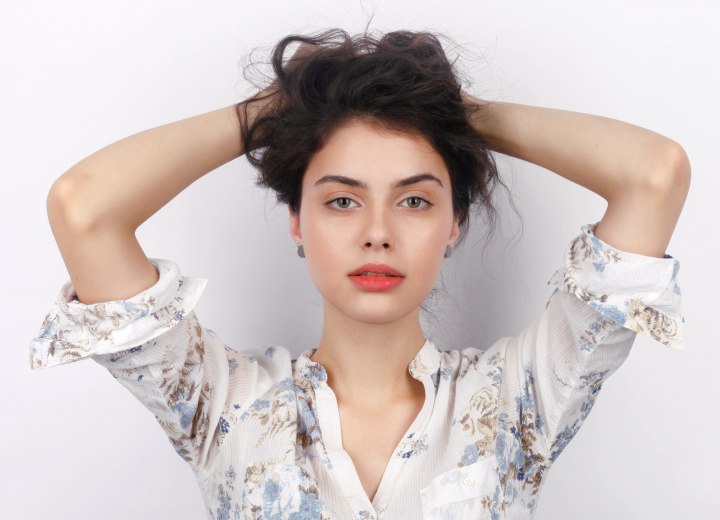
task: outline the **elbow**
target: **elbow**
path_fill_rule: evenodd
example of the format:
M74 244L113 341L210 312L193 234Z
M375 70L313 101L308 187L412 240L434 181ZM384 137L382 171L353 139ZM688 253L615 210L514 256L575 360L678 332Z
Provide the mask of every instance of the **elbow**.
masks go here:
M669 139L667 143L657 155L657 160L654 165L653 174L649 175L650 181L650 188L656 191L664 193L676 193L686 195L689 187L691 176L691 168L689 159L683 147L677 142Z
M88 216L82 203L82 196L78 194L81 181L76 177L65 173L55 180L48 193L46 201L46 210L51 228L56 229L61 227L65 229L82 230L87 230L92 227L92 223Z

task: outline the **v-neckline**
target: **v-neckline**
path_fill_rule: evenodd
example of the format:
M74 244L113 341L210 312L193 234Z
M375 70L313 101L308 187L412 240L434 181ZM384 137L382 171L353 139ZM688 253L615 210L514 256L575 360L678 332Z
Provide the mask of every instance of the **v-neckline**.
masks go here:
M316 378L313 385L315 395L317 418L327 456L333 468L333 476L356 512L364 510L372 513L376 516L386 508L402 470L409 459L399 455L407 442L415 442L425 431L434 406L437 386L433 377L437 378L440 365L440 350L427 338L425 343L409 365L411 375L422 382L425 392L423 406L394 449L386 466L372 502L365 490L353 461L348 452L343 448L339 407L335 393L327 383L327 375L323 366L309 358L316 349L310 349L302 354L302 365L314 365L310 373Z

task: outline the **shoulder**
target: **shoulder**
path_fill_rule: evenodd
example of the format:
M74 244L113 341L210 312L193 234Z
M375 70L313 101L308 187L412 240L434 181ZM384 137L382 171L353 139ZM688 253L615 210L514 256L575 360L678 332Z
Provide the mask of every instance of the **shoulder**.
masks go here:
M229 364L231 374L239 369L242 373L242 368L251 365L255 365L257 369L273 380L278 380L289 376L292 372L291 362L293 362L291 353L287 347L280 345L273 345L257 347L243 348L232 348L226 345L225 348ZM211 330L210 334L215 334Z
M499 374L502 370L506 346L510 338L504 337L497 340L491 345L484 349L476 347L466 347L462 348L445 350L441 351L441 373L452 372L454 379L462 379L473 373L480 373L484 375Z

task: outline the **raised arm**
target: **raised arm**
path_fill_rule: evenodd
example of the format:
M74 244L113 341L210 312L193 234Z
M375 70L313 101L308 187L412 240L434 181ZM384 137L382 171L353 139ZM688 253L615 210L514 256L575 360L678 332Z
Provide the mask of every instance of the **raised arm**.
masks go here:
M626 361L638 332L672 349L684 349L684 320L681 307L681 291L676 279L681 264L665 252L689 189L690 169L684 150L673 140L637 126L604 117L561 110L508 103L488 103L466 95L466 102L479 105L471 117L476 130L486 137L492 150L535 163L595 192L607 200L608 208L597 226L584 222L579 235L566 247L562 264L547 283L556 287L536 320L506 343L501 389L497 450L503 463L501 479L511 488L535 498L544 474L584 424L605 382ZM530 513L538 503L534 499L526 504Z
M80 161L57 179L51 187L47 200L49 222L79 299L82 303L93 303L128 298L157 283L158 274L145 255L135 236L135 229L198 178L243 153L239 131L238 117L234 105L136 133L107 146Z
M609 244L624 251L659 257L664 255L688 193L690 180L690 164L683 148L675 141L652 131L621 121L601 116L556 109L501 102L487 102L464 93L463 97L468 104L479 105L472 115L473 126L488 139L493 150L537 164L598 194L608 201L608 207L595 232L597 237Z
M91 358L104 367L154 415L179 455L197 471L211 467L221 440L228 432L227 425L276 381L258 360L259 355L272 367L290 366L289 353L279 348L273 357L264 356L264 348L237 352L226 347L218 335L202 326L193 309L206 287L207 279L182 275L177 263L161 258L147 259L134 236L137 227L192 182L218 166L242 154L242 123L253 119L262 103L243 109L245 102L141 132L112 144L81 161L55 182L48 198L48 211L52 227L73 282L64 284L34 339L29 343L30 368L41 369ZM230 375L244 382L231 388Z

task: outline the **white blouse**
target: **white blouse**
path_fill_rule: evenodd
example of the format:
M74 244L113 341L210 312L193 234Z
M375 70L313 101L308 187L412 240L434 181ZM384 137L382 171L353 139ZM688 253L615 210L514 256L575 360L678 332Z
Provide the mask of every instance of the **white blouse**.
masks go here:
M182 276L175 262L150 258L160 274L157 284L129 299L90 304L79 303L70 280L65 283L29 349L31 369L39 369L90 358L101 364L154 415L175 449L193 470L205 501L208 520L261 519L464 519L532 519L547 472L586 419L604 382L627 358L638 331L673 349L685 348L678 261L669 255L659 258L621 251L594 237L596 223L584 225L565 251L564 262L547 283L555 287L538 319L515 337L502 337L489 347L442 350L428 337L408 367L410 374L424 384L426 397L423 407L390 458L373 501L368 499L348 453L343 448L337 402L323 366L309 358L315 350L306 350L295 361L286 347L276 345L234 351L215 332L202 326L193 308L205 289L208 279Z

